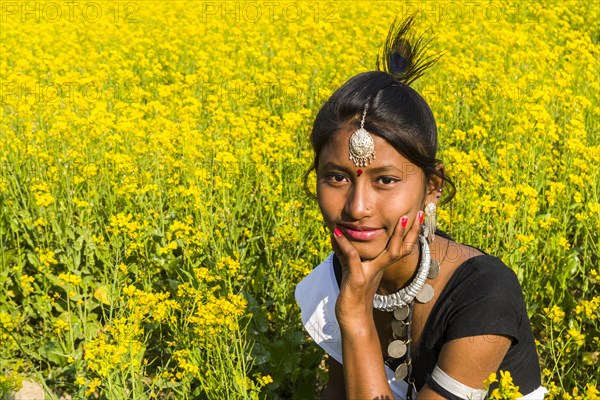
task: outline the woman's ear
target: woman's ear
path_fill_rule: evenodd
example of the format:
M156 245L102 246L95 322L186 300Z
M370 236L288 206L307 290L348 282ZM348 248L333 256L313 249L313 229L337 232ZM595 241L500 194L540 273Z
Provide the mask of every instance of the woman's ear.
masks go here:
M443 164L438 163L435 168L437 173L432 173L429 179L427 186L426 200L426 204L431 203L437 204L442 194L444 183L445 170Z

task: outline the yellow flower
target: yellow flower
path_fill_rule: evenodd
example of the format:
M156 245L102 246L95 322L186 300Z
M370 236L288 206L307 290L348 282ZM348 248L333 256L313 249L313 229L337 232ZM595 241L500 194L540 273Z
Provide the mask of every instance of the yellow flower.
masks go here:
M81 200L76 197L74 197L73 200L73 202L77 207L82 208L86 208L90 206L90 203L86 202L88 201Z
M81 283L82 279L79 275L77 275L70 273L61 273L63 274L59 274L58 278L59 284L71 284L75 286L79 285Z
M69 323L59 318L55 320L54 325L54 329L53 329L56 334L60 334L64 332L65 331L69 331L70 327Z
M119 263L118 268L120 269L122 273L126 274L128 273L128 269L126 264L122 263Z
M571 246L566 238L562 237L560 237L559 240L559 245L565 250L569 250Z
M173 241L171 241L171 242L164 246L165 247L160 247L158 253L161 255L168 254L177 249L178 247L177 242Z
M517 399L523 396L519 391L519 387L514 384L510 372L506 371L500 371L500 379L498 382L498 387L492 391L490 395L490 399ZM496 377L494 373L494 376L487 379L493 378L494 380L490 380L489 383L495 382Z
M273 383L273 380L271 376L270 375L262 376L259 375L257 378L257 381L260 386L265 386L271 383Z
M536 236L532 235L528 235L518 234L516 238L521 244L520 248L519 246L519 251L523 253L527 251L528 245L534 241Z
M235 276L240 267L240 263L237 261L228 256L224 257L222 257L217 263L217 271L221 271L225 273L232 275L230 276Z
M600 392L597 387L594 384L588 383L586 385L586 391L587 399L590 400L596 400L600 399Z
M489 377L484 380L484 389L488 389L492 383L494 383L498 381L497 378L497 374L494 372L490 374Z
M34 222L34 226L39 227L46 227L48 224L47 220L43 217L40 217Z
M589 300L581 300L577 306L575 307L575 311L577 315L591 320L595 320L599 318L600 310L600 296L596 296Z
M51 250L47 249L46 250L38 248L35 249L38 254L38 256L43 266L48 267L49 267L58 263L58 262L55 258L55 252Z
M585 334L582 333L578 330L574 328L571 328L567 330L567 332L568 336L572 337L577 346L580 347L584 345L585 343Z
M1 311L0 314L0 324L6 331L10 332L16 325L16 323L7 312Z
M55 200L56 200L51 194L47 193L36 193L34 194L35 198L35 201L37 206L41 206L43 207L48 206L54 204Z
M94 378L89 384L85 394L86 397L91 395L95 393L96 389L100 386L101 386L101 382L99 378Z
M23 295L24 296L28 296L34 290L31 284L35 281L35 278L31 276L25 274L20 276L20 278Z
M545 307L543 310L546 314L549 319L556 325L561 324L564 320L565 313L564 312L559 306L555 305L550 308Z

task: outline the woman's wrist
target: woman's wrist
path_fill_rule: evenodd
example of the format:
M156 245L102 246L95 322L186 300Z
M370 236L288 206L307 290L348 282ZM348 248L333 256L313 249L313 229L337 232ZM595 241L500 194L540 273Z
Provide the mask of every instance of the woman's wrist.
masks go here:
M359 312L343 313L336 313L337 322L338 322L341 332L346 332L363 330L365 327L374 328L368 331L372 333L375 328L374 320L372 311L371 309L370 313Z
M374 319L368 320L351 319L340 323L340 331L342 340L347 340L352 338L352 341L360 342L366 340L370 340L374 337L378 337L376 327L373 320Z
M348 324L363 324L366 322L373 321L373 300L366 298L352 298L355 296L346 296L340 295L337 300L335 310L337 319L340 326Z

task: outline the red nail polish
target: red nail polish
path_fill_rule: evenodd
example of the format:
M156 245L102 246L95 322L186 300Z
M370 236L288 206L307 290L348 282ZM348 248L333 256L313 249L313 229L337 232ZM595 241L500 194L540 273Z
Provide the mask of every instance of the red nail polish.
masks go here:
M406 226L408 221L408 217L407 216L403 216L401 219L401 225L404 229Z
M335 228L334 230L334 234L337 238L338 237L342 236L342 232L337 228Z
M422 223L424 218L424 214L423 211L419 211L418 213L418 217L419 223Z

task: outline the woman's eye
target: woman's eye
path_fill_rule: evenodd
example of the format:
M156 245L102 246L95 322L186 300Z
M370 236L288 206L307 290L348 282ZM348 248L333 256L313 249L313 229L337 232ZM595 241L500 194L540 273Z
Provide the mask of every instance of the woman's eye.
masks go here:
M336 183L342 183L346 181L347 181L347 177L341 174L332 174L328 176L328 180L331 182Z
M377 181L385 185L388 185L393 183L398 182L398 180L394 178L387 176L383 176L385 177L379 177Z

